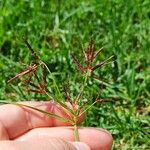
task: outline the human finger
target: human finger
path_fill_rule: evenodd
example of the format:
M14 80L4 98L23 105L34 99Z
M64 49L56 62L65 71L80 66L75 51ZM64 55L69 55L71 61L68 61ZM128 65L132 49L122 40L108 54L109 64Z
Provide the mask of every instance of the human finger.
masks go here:
M107 131L103 129L97 128L90 128L86 127L88 128L79 128L79 136L80 142L83 142L87 144L91 149L92 150L110 150L112 146L112 138L111 134ZM14 140L21 141L26 141L31 140L37 138L41 138L41 137L49 139L49 138L54 137L63 139L67 141L74 141L74 131L73 127L54 127L50 128L40 128L34 129L27 133L16 139Z
M77 142L68 142L59 138L51 138L47 139L43 138L36 138L36 140L33 139L29 141L6 141L0 142L0 147L1 149L10 150L10 149L13 150L51 150L49 149L56 150L65 150L63 149L68 150L90 150L90 149L85 143Z
M0 126L3 126L3 132L7 133L8 134L4 136L10 137L8 138L11 139L15 138L28 131L34 128L41 127L46 127L63 126L70 125L70 124L62 122L54 118L46 116L46 115L42 113L35 110L20 106L9 104L6 105L1 105L0 108ZM69 114L65 113L65 112L62 108L62 107L55 103L51 101L47 102L24 102L23 104L37 108L51 113L56 114L62 117L67 119L70 117ZM79 120L80 123L83 119L83 116L81 116ZM0 137L0 139L3 139L3 137Z

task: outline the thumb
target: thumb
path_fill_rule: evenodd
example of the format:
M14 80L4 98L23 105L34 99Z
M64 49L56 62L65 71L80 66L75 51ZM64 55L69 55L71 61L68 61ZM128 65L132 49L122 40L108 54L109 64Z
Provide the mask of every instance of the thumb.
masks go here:
M89 146L82 142L68 142L59 138L53 138L45 139L38 138L28 141L4 141L0 142L0 147L1 149L10 150L10 149L13 150L35 150L33 149L40 150L51 150L49 149L56 150L90 150Z

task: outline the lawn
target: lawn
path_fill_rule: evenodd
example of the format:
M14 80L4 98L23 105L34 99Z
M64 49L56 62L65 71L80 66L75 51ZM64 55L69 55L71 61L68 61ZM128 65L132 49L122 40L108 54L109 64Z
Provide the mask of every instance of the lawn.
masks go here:
M78 70L76 70L70 55L73 54L81 57L81 53L91 39L94 41L97 50L104 46L103 52L97 57L97 61L101 61L114 54L114 61L110 64L97 70L95 75L99 76L99 80L92 80L88 83L90 87L86 90L86 94L92 101L98 94L105 100L110 100L110 102L98 103L91 108L87 113L87 117L84 123L85 126L91 126L104 128L111 132L114 140L113 150L148 150L150 146L150 8L150 0L87 0L89 1L81 0L68 0L64 1L58 0L31 0L0 0L0 87L0 99L5 100L10 99L14 101L30 99L23 95L20 84L8 85L6 81L24 68L25 64L29 64L31 58L30 53L24 43L23 38L27 38L36 52L40 55L42 60L47 64L51 71L56 77L59 88L68 75L71 81L72 88L77 88L74 82L78 77L77 74Z

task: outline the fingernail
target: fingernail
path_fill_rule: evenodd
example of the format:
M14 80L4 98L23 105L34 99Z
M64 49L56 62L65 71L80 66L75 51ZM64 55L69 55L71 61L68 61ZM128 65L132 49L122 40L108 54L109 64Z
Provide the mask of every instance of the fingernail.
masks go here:
M90 148L87 144L80 142L73 142L72 144L75 146L76 150L90 150Z

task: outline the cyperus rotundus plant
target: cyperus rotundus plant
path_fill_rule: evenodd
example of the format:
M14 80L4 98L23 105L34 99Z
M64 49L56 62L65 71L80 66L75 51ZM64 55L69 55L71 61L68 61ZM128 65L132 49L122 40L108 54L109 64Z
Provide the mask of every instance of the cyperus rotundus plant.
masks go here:
M53 75L48 67L40 58L35 52L30 45L26 39L25 42L32 55L33 61L26 69L19 73L14 77L13 77L7 82L10 83L17 79L25 79L20 81L23 83L21 84L25 86L25 87L28 92L33 92L38 94L42 94L46 96L48 100L52 100L53 101L63 109L65 113L69 116L68 118L64 118L60 116L53 113L49 112L30 106L20 103L4 101L1 101L1 103L9 103L20 106L21 107L26 107L37 111L43 113L48 116L51 117L55 118L63 122L65 122L74 127L74 139L75 141L79 141L78 124L79 118L90 108L96 103L98 102L102 102L102 98L101 100L97 95L97 97L93 103L87 105L87 102L83 102L82 100L85 88L87 87L87 83L90 77L94 76L94 71L99 68L109 63L112 58L112 56L105 60L95 65L94 64L95 58L99 55L102 50L102 48L96 52L94 43L91 41L88 46L83 52L84 64L81 64L77 58L73 55L72 56L73 60L76 65L78 70L82 73L82 76L80 81L80 91L76 96L72 96L69 82L67 84L63 84L62 86L64 95L64 97L61 95L63 95L60 91L58 85L57 87L55 76ZM53 87L49 87L48 82L48 73L50 76L51 81L52 79L52 86ZM53 89L49 91L49 88Z

